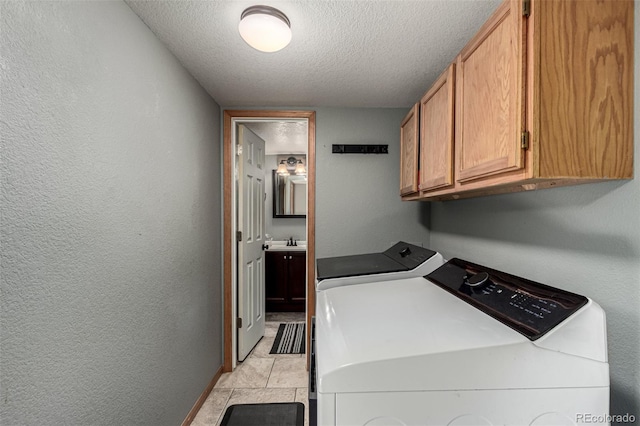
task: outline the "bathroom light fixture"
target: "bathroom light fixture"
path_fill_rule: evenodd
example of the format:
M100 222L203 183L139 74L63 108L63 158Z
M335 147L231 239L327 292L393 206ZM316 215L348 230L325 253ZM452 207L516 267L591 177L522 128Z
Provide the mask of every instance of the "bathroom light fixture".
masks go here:
M299 159L293 156L290 156L285 159L280 159L276 173L283 176L292 175L297 175L306 176L307 171L302 159Z
M295 168L295 174L298 175L306 175L307 173L306 169L301 160L298 160L298 161Z
M286 161L284 160L282 160L279 164L276 172L281 175L288 175L289 173L288 169L287 168Z
M260 5L248 7L241 13L241 20L238 27L241 36L247 44L259 51L266 52L275 52L280 50L287 46L291 40L292 36L289 20L286 15L277 9L268 6Z

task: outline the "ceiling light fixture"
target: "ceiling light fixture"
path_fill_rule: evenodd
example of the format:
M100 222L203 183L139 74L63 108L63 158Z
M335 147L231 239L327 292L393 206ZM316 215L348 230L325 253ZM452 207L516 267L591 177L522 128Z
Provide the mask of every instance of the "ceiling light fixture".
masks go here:
M287 46L291 40L292 36L289 20L286 15L277 9L268 6L260 5L249 7L242 12L239 27L240 34L246 43L257 50L264 52L275 52L280 50Z

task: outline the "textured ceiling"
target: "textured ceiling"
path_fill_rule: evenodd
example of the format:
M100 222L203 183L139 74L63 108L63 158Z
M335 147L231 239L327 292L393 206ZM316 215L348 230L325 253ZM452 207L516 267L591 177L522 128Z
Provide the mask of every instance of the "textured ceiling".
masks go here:
M201 0L142 1L126 0L128 4L221 106L284 106L307 107L327 106L364 107L408 107L415 103L475 33L498 5L500 0L289 0L285 1ZM290 18L293 35L290 45L280 52L264 53L252 49L240 38L237 28L241 11L254 4L265 4L278 8Z
M265 141L265 151L266 155L282 154L306 154L308 142L308 124L306 120L302 121L286 121L273 120L269 121L251 121L247 122L239 121Z

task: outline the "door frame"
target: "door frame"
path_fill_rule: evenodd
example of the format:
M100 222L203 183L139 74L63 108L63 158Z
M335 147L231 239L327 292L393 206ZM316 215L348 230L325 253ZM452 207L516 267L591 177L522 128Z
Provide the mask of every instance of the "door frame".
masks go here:
M223 372L231 372L235 364L233 346L233 335L236 325L236 320L233 316L234 287L234 257L235 237L237 225L233 217L234 211L233 207L235 186L235 162L234 158L235 152L233 137L235 133L233 129L234 120L245 118L252 119L264 118L269 119L307 119L308 126L307 169L308 202L307 215L307 245L306 322L308 331L311 318L315 313L315 170L315 111L299 110L225 110L223 114L223 333L224 337L223 344L224 359L223 364ZM310 333L306 332L306 339L307 369L309 365L309 355Z

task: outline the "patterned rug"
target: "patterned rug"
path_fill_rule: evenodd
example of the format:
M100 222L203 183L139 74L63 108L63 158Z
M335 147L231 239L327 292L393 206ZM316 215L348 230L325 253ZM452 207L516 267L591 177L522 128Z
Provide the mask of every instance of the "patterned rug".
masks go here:
M301 354L305 353L305 323L282 323L279 327L274 343L270 351L270 354Z

